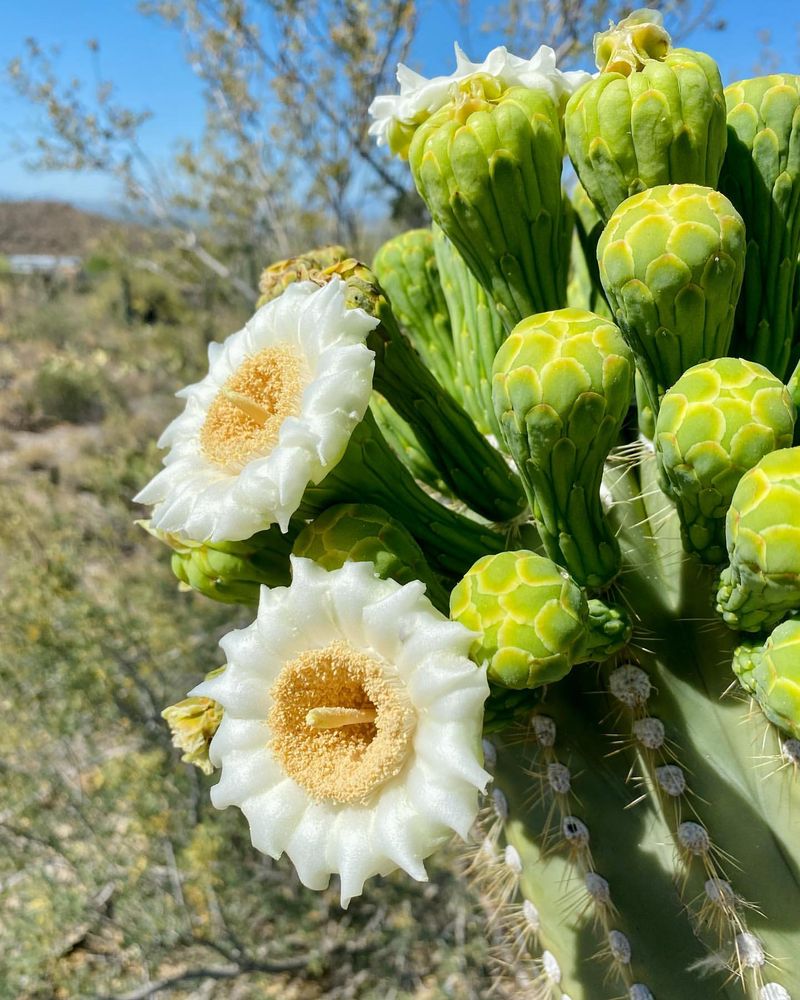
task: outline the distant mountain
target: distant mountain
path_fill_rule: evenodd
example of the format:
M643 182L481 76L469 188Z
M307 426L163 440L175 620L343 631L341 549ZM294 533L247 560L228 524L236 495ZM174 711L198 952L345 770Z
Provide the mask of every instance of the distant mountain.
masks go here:
M124 223L100 214L85 211L65 202L41 200L0 201L0 254L44 254L85 256L100 238L112 232L127 228Z

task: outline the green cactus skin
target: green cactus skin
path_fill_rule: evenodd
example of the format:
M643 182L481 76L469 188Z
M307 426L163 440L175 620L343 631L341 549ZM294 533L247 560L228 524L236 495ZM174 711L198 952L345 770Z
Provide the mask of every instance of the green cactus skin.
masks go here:
M697 365L688 370L664 396L657 421L655 442L661 468L666 478L665 489L676 501L686 552L695 552L704 563L726 562L725 520L735 489L744 473L755 466L764 455L792 444L795 419L795 407L787 388L762 365L734 358L722 358Z
M447 496L451 496L449 489L420 445L419 441L411 426L397 414L384 397L374 391L370 400L370 409L376 423L387 442L415 479L423 483L435 492Z
M419 443L453 494L479 514L491 521L509 521L519 516L525 508L525 498L521 484L500 453L489 444L460 405L439 384L400 331L388 300L372 272L354 259L330 267L324 274L337 274L347 282L349 307L361 307L381 321L368 337L367 346L375 352L374 387L413 429Z
M577 175L604 220L608 220L623 200L647 188L674 183L691 183L713 187L717 184L726 146L725 103L718 65L706 54L684 49L672 49L661 58L647 58L630 74L606 70L586 83L571 96L565 111L566 145Z
M734 493L726 522L727 545L730 564L721 574L717 600L717 610L729 626L747 632L769 630L789 612L800 608L800 450L796 447L770 453L742 477Z
M681 549L676 511L664 511L653 456L621 476L615 467L607 479L617 501L612 510L626 558L620 591L635 617L662 641L633 641L625 656L608 662L599 671L578 668L552 687L525 722L492 737L486 761L496 759L494 783L470 869L494 914L493 923L508 944L500 956L516 971L520 995L577 1000L708 1000L782 1000L800 997L800 874L797 857L797 816L792 804L800 754L773 732L764 742L764 720L732 693L724 659L730 658L737 638L720 623L708 622L709 571L693 567Z
M469 654L479 665L487 661L489 682L511 689L537 688L560 680L578 663L605 659L628 642L631 632L627 616L619 609L609 607L597 599L588 602L582 590L564 569L550 560L531 551L519 550L484 557L475 564L453 590L450 597L450 616L478 634Z
M458 90L456 100L435 113L417 128L408 151L413 179L436 224L441 227L495 303L507 330L529 314L563 306L565 301L571 216L562 199L561 182L563 151L561 111L545 91L514 87L503 91L494 80L474 76Z
M775 75L733 83L725 89L728 113L728 149L720 178L720 188L741 212L747 229L747 262L745 282L736 316L732 351L762 363L781 379L786 378L797 321L795 291L800 250L800 75Z
M728 354L735 308L742 283L745 254L745 232L740 215L724 195L701 186L684 184L656 187L627 199L613 214L597 245L600 276L617 322L633 351L655 415L662 395L692 365Z
M506 336L506 330L488 293L472 274L461 255L438 227L434 227L434 245L443 291L451 319L454 351L456 360L456 378L462 403L482 433L494 435L497 440L501 440L501 434L492 403L492 367L496 353Z
M312 559L329 571L340 568L347 562L371 562L382 579L391 578L402 584L417 580L425 582L428 597L439 610L447 614L449 607L449 595L429 566L422 550L405 527L380 507L366 504L342 504L331 507L304 528L297 537L292 550L294 555Z
M171 567L182 587L195 590L221 603L257 605L261 585L271 587L288 585L291 576L289 558L298 530L297 522L293 520L287 533L282 533L277 525L254 535L249 540L215 543L190 540L174 534L152 529L147 521L139 522L148 532L172 548Z
M614 323L572 308L532 316L518 325L498 352L494 367L493 386L494 406L508 447L521 473L546 551L553 560L566 567L579 584L597 589L609 585L619 570L619 548L605 518L600 498L603 463L617 438L633 392L634 365L632 354Z
M800 620L790 619L777 626L768 637L764 644L743 644L734 651L733 669L744 689L754 697L766 717L777 727L795 739L800 739Z
M387 241L378 251L374 258L373 269L381 285L386 292L400 326L442 386L463 404L460 396L448 306L441 285L438 263L434 251L434 237L429 229L415 229L403 233Z

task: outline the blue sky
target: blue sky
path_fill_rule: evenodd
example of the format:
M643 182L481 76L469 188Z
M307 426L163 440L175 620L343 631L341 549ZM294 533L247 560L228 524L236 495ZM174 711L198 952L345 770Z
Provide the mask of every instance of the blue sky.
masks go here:
M25 37L34 36L43 47L60 46L59 69L67 77L90 77L91 64L85 41L95 37L101 44L101 74L117 83L119 100L137 108L154 113L143 134L145 149L156 162L167 164L178 139L198 136L202 127L202 103L199 84L182 57L178 34L137 13L135 0L0 0L4 26L0 38L0 68L22 52ZM718 0L717 13L728 21L729 27L723 35L698 32L684 43L710 52L718 59L725 81L750 74L761 47L756 34L762 28L771 31L771 45L781 58L781 69L800 73L800 11L796 0ZM0 197L56 197L88 203L106 203L115 199L114 184L104 177L30 173L13 146L35 132L38 112L15 96L5 80L0 79L0 95L3 110L0 120ZM461 38L452 3L427 2L411 61L415 68L431 74L451 71L453 58L449 38L466 43L471 58L481 58L494 40L473 29L470 39ZM474 0L474 9L481 10L481 0Z

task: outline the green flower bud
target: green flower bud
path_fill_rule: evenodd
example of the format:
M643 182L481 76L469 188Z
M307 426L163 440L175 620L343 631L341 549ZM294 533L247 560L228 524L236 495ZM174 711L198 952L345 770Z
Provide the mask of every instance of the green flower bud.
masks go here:
M413 429L390 405L379 393L373 392L370 401L370 410L381 432L393 450L415 479L424 483L435 491L444 495L450 495L450 491L423 449Z
M262 272L259 281L259 290L261 294L257 302L258 308L277 297L293 282L307 280L315 280L319 272L332 265L347 258L348 254L343 246L333 245L309 251L303 254L271 264Z
M625 200L614 213L600 239L598 249L600 277L620 328L632 349L656 415L661 395L692 365L727 354L744 267L745 235L741 217L725 196L707 188L686 184L656 187Z
M789 612L800 607L800 449L796 447L770 453L742 477L734 493L726 522L729 565L722 573L717 598L717 610L731 628L754 632L771 628Z
M450 392L458 398L453 340L447 304L441 285L432 232L428 229L416 229L401 234L391 239L378 250L373 263L374 272L388 296L399 324L439 382Z
M441 282L452 324L452 344L455 356L457 395L481 432L500 439L501 433L493 410L491 381L494 356L507 335L492 298L474 276L459 252L438 227L434 227L434 244Z
M728 114L728 149L718 185L742 214L747 229L747 261L744 286L736 315L732 351L762 363L780 378L786 377L795 329L795 291L800 250L800 75L775 75L733 83L725 91Z
M666 477L666 489L675 499L681 522L684 547L708 563L725 562L725 520L735 489L744 473L755 466L765 454L792 445L795 409L787 388L763 366L739 359L722 358L694 366L685 373L663 398L658 417L655 441L661 469Z
M277 524L245 541L221 542L196 542L168 532L152 529L147 521L140 521L140 526L172 548L171 567L183 588L196 590L213 599L225 603L258 604L260 586L276 587L288 585L290 578L289 556L298 528L293 525L288 533L282 533Z
M475 564L453 590L450 601L451 617L480 635L473 644L470 655L478 664L488 660L488 676L490 680L509 688L532 688L557 681L569 672L582 648L587 632L588 608L584 593L567 572L548 559L524 549L485 557Z
M496 356L493 381L494 405L507 444L523 479L548 556L568 569L582 586L605 587L619 571L619 548L601 507L600 490L604 461L615 444L633 393L634 364L632 355L615 324L595 315L572 308L529 317L517 326Z
M734 651L733 668L743 688L753 696L770 722L794 737L800 740L800 620L791 619L777 626L763 645L744 644Z
M603 660L619 651L630 642L632 634L632 624L629 617L623 608L607 604L596 598L588 600L588 632L584 644L582 658L593 660Z
M594 39L597 64L603 71L574 93L567 104L565 122L567 150L583 185L603 218L608 220L618 205L630 196L645 189L671 183L693 183L716 187L726 147L725 104L718 66L708 55L685 49L673 49L655 11L639 12Z
M562 679L576 663L605 659L628 641L631 633L630 624L624 612L595 600L588 602L582 590L566 571L548 559L527 550L518 550L483 557L468 572L452 591L450 602L451 617L478 634L469 654L478 664L487 663L489 682L511 689L535 688ZM504 702L495 698L493 707L498 710Z
M208 751L210 743L218 728L222 719L223 711L221 705L207 697L189 697L165 709L160 713L167 723L171 732L173 745L183 751L181 760L196 766L209 776L214 770L214 766L209 759ZM222 667L206 675L206 679L215 676L226 668Z
M454 99L418 126L409 149L409 161L416 186L435 222L444 231L493 300L507 329L529 314L563 305L566 287L571 219L563 201L561 187L563 144L560 108L545 89L503 88L496 80L477 75L454 85Z
M340 568L346 562L369 562L374 564L377 573L382 579L391 578L402 584L417 580L425 583L428 597L442 613L447 613L449 603L447 593L427 562L422 549L403 525L378 506L352 503L332 506L313 521L298 535L293 548L294 555L312 559L329 571Z
M460 405L441 387L401 332L388 300L372 272L364 265L353 259L348 259L323 271L318 280L323 281L335 274L347 283L348 305L353 308L361 308L378 319L380 324L368 335L367 346L375 352L374 387L412 428L420 445L452 494L491 521L506 521L517 517L524 508L525 502L521 484L504 459L486 440Z

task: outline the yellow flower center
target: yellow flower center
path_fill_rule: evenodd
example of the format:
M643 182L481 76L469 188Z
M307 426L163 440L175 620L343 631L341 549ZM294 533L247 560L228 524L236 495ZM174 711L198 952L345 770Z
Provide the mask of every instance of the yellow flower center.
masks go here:
M267 456L277 442L279 430L285 418L299 414L303 391L310 380L310 373L305 359L295 347L282 343L263 349L246 360L227 381L211 404L200 432L200 448L212 462L230 471L238 472L251 458Z
M287 774L317 800L339 803L365 803L376 789L400 772L409 754L415 719L414 711L400 682L388 672L385 665L343 642L336 642L324 648L304 652L284 666L271 690L272 704L268 718L272 739L272 750Z

